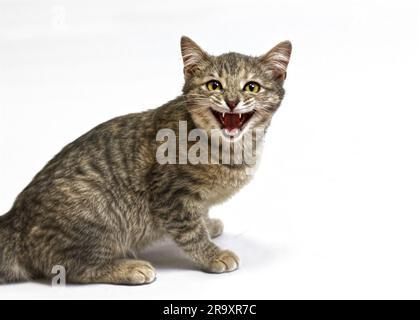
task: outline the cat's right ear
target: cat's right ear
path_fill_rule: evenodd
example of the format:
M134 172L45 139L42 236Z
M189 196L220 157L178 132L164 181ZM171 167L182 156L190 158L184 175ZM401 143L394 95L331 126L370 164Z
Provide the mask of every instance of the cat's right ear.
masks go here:
M184 74L186 78L190 76L197 70L199 70L202 65L208 60L208 56L206 52L199 47L194 41L184 35L181 39L181 51L184 64Z
M268 75L272 77L277 80L285 80L287 73L287 68L292 50L292 45L290 41L284 41L278 44L267 53L259 58L264 67Z

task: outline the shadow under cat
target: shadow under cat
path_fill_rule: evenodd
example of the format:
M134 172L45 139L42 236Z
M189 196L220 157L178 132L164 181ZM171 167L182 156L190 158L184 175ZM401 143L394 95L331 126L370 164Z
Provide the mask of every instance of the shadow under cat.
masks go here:
M261 267L270 261L278 259L287 254L287 247L276 248L270 247L265 244L260 243L255 239L244 234L230 234L226 233L214 240L218 244L223 247L226 243L227 244L238 243L237 247L232 248L241 255L241 259L246 262L246 268L252 268L252 269ZM140 259L145 259L149 261L159 270L179 269L186 270L193 270L200 271L194 263L174 242L169 239L164 239L166 240L159 241L144 249L139 255ZM232 240L240 238L239 242L232 241Z

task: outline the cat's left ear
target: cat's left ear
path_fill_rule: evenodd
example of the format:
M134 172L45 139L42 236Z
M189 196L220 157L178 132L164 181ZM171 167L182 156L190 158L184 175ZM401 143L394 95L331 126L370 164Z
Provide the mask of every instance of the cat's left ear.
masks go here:
M184 64L184 71L185 77L192 75L195 71L199 70L208 60L208 54L197 45L194 41L184 35L181 39L181 51Z
M292 50L292 45L290 41L285 41L278 44L267 53L259 58L264 67L267 73L272 77L277 80L285 80L287 73L287 68Z

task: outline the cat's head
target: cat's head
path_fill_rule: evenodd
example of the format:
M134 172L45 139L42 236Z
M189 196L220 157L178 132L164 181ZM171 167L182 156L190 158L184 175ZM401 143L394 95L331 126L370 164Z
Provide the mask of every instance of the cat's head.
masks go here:
M231 141L235 141L247 131L259 128L265 130L269 124L274 113L278 108L284 96L283 84L286 77L286 72L292 48L291 43L287 41L281 42L267 53L259 57L253 57L235 53L229 53L218 56L212 56L201 49L197 44L187 37L181 37L181 48L184 65L185 84L183 89L184 95L187 99L189 111L196 126L209 132L213 129L219 130L222 136Z

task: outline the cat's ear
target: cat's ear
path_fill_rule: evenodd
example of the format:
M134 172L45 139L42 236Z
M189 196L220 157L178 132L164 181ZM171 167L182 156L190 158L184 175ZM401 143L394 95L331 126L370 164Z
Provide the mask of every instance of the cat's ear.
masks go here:
M267 73L272 77L277 80L285 80L287 73L287 68L292 50L292 45L290 41L285 41L278 44L267 53L259 58L264 67Z
M202 65L208 60L208 54L199 47L194 41L184 35L181 39L181 51L184 64L184 75L187 77L193 74L197 70L199 70Z

